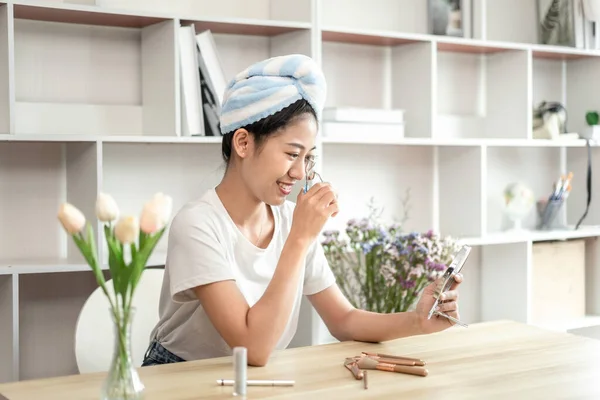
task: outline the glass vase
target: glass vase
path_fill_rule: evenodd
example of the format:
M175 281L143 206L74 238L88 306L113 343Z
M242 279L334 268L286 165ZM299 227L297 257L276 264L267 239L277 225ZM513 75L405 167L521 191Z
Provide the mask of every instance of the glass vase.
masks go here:
M110 311L113 322L114 338L113 354L112 361L102 388L101 397L102 400L142 400L145 388L139 377L137 370L132 361L131 342L131 332L132 320L135 314L135 307L128 310L119 309Z

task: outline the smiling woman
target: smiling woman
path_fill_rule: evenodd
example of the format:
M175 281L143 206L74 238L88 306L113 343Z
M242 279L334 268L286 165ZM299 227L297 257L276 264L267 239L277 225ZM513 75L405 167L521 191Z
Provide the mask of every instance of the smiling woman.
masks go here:
M143 365L149 365L232 355L232 348L239 346L247 348L247 362L252 365L266 365L272 350L287 348L296 331L302 295L307 295L333 335L340 340L349 339L375 341L445 329L451 325L447 320L426 319L426 315L433 303L433 285L417 312L382 315L354 309L340 291L317 238L327 220L339 212L336 193L328 182L320 182L309 188L305 179L313 174L315 142L326 93L326 83L322 72L311 58L301 55L291 55L269 59L250 66L235 77L225 91L221 119L223 137L222 154L227 166L222 182L199 198L185 205L173 219L169 234L166 266L160 302L160 319L153 331L151 341ZM449 291L442 311L457 318L456 291ZM298 195L295 204L286 199L298 181L307 186Z

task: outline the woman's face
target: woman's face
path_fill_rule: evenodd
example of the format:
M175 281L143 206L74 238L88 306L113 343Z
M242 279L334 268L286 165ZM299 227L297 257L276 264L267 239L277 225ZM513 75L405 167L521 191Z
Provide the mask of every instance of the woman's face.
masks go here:
M315 142L317 133L317 125L313 115L307 114L297 118L294 122L280 132L269 137L262 142L262 146L258 149L252 144L249 156L242 161L242 174L244 180L255 197L268 204L275 205L282 204L298 182L303 183L307 162L314 159Z

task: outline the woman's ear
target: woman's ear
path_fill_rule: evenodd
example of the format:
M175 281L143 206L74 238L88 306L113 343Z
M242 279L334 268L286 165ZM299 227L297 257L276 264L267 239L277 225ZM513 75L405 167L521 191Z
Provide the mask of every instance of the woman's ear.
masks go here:
M236 154L241 158L246 158L250 154L249 150L252 138L249 132L245 129L242 128L235 131L232 140L232 147Z

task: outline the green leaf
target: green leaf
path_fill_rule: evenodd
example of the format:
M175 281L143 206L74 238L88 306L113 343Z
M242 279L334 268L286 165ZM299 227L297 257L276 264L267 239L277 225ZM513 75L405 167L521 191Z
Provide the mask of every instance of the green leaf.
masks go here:
M90 257L92 260L92 268L97 275L97 280L102 282L102 286L106 283L100 267L100 263L98 262L97 249L95 238L91 224L87 223L87 240L88 248L90 252Z
M101 288L112 304L112 300L108 293L105 280L101 270L98 264L93 245L94 244L93 233L91 231L91 227L88 223L88 240L86 241L80 233L72 235L74 241L80 250L82 254L91 268L98 284Z
M590 126L597 125L598 125L600 118L598 112L592 111L586 113L586 121Z
M132 263L133 267L131 278L131 292L132 294L139 280L149 258L157 244L163 235L165 231L166 227L165 227L152 236L148 235L144 241L144 247L140 246L140 248L137 254L136 258L134 258Z
M113 282L115 293L123 293L121 288L123 284L122 282L125 277L126 271L127 273L123 255L122 247L120 243L116 239L113 235L109 235L106 239L107 239L108 248L109 252L109 266Z
M139 249L141 249L145 247L145 245L146 241L149 236L149 235L140 230L139 234L138 245Z

